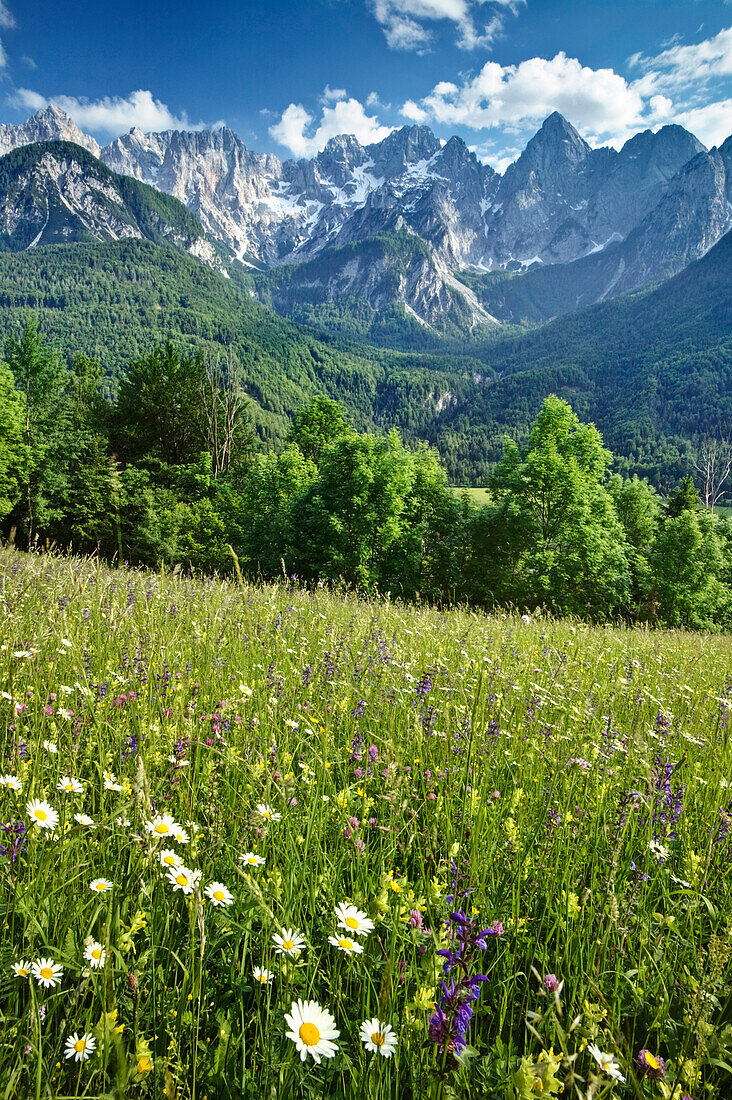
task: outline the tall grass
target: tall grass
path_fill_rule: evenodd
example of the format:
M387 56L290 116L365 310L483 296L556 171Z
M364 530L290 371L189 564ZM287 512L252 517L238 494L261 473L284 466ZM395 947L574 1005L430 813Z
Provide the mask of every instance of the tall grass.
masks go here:
M22 782L1 787L0 1097L140 1096L191 1097L527 1097L550 1095L695 1098L732 1095L730 749L732 641L726 638L404 606L290 585L257 586L105 568L93 561L26 555L0 550L0 716L5 774ZM456 949L457 909L486 934L449 977L484 976L462 1048L436 1034L435 1001L447 1004L447 1033L460 1030L441 985L446 950ZM339 1028L335 1058L301 1062L283 1018L297 999L318 1001ZM361 954L346 955L331 944L337 903L349 900L375 921ZM358 1036L360 1023L373 1017L394 1027L399 1043L390 1059L368 1051ZM202 877L192 894L174 890L158 857L167 846ZM61 983L51 989L13 972L13 963L50 957L64 968ZM145 823L169 813L190 835L187 843L154 840ZM272 936L285 927L301 932L307 945L298 956L277 956ZM31 824L27 803L45 799L60 816L54 831ZM86 1062L64 1057L71 1033L93 1036L95 1048ZM215 907L204 891L212 880L226 885L235 901ZM90 939L104 945L107 961L97 970L83 956ZM65 775L85 784L79 796L56 789ZM615 1071L602 1070L591 1045L611 1056ZM94 893L88 884L101 877L113 882L110 892ZM264 802L282 819L264 822L255 807ZM253 980L255 966L273 972L271 984ZM241 863L246 851L264 857L261 867Z

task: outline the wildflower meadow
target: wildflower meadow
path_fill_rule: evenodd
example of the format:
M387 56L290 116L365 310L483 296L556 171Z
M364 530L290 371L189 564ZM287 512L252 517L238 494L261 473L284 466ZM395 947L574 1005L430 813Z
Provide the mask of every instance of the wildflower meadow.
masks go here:
M692 1098L732 1096L732 831L732 641L729 636L589 626L578 621L405 605L286 580L266 585L102 566L98 561L0 550L0 1098L82 1097L385 1098Z

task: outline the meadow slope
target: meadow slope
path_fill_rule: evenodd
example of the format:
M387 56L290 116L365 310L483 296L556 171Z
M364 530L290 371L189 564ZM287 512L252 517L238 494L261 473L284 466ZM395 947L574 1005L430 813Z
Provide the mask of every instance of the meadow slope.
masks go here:
M0 1079L3 1097L164 1097L530 1098L539 1094L584 1097L718 1097L732 1094L730 747L732 638L403 606L289 583L261 587L103 567L98 562L22 554L0 549L0 727L3 747L0 854Z

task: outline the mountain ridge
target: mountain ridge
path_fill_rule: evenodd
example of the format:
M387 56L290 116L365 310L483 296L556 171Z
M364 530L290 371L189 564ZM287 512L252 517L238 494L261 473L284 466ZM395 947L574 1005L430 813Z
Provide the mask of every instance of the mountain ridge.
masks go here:
M430 251L430 300L445 303L444 327L450 327L462 295L472 302L466 315L468 333L483 313L502 322L532 322L659 281L677 272L708 250L732 226L732 137L718 149L707 150L692 134L675 124L635 134L620 150L591 147L565 118L556 111L547 118L516 161L501 176L480 161L458 136L441 143L427 126L404 126L377 143L362 146L353 135L336 135L311 159L289 160L251 152L229 127L195 131L171 130L149 135L136 128L97 151L102 162L120 175L134 178L182 201L229 257L253 271L310 263L322 255L333 270L332 250L387 236L413 235ZM430 326L436 322L422 291L426 272L423 252L413 249L414 269L391 281L395 295L389 303L380 295L378 308L404 307ZM57 108L48 108L20 127L0 130L6 143L24 141L56 125L62 135L73 131L74 123ZM282 307L288 315L307 308L311 296L303 278L303 299L293 300L298 280L290 280L288 299ZM374 276L363 268L360 286L349 280L349 290L374 304ZM324 292L325 300L336 300L344 281L337 275ZM503 273L515 276L511 280L488 278ZM454 275L469 287L463 292Z

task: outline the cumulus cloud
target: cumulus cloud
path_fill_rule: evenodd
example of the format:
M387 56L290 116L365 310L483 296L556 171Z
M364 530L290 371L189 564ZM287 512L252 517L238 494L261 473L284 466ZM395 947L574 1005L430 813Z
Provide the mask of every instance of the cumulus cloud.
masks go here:
M551 59L535 57L515 65L503 66L494 62L487 62L478 74L460 85L444 81L440 82L418 103L406 101L401 112L412 121L433 120L441 124L466 126L476 130L499 128L517 130L540 121L556 109L582 129L598 137L613 135L637 126L644 106L641 95L630 86L622 76L609 69L593 69L561 52Z
M297 157L311 157L323 149L330 138L340 134L352 134L363 144L381 141L391 132L392 128L380 124L376 116L367 114L363 105L355 97L337 101L333 106L324 106L319 123L315 126L315 120L302 104L291 103L281 115L279 122L269 128L269 135L281 145L287 148Z
M703 143L709 147L721 145L732 132L732 99L728 98L700 107L691 109L677 114L674 120L695 134Z
M427 122L514 134L535 126L553 111L559 111L581 130L591 144L609 143L618 147L638 130L676 122L688 128L707 145L723 141L731 128L730 100L716 94L714 102L710 102L713 81L717 88L732 72L732 27L700 43L686 46L674 41L655 57L637 54L628 60L631 74L640 71L640 75L628 79L611 68L594 69L560 51L551 59L535 57L507 67L488 61L477 74L457 82L441 81L421 100L408 99L401 107L403 117L413 122Z
M489 47L503 31L505 18L508 12L515 14L525 0L370 0L373 13L383 29L388 44L392 49L425 52L432 41L433 33L425 23L430 24L446 21L454 26L457 33L456 43L461 49L472 50L481 47ZM477 17L478 8L483 8L487 1L494 10L487 19Z
M16 105L37 110L47 106L52 103L63 110L84 130L117 136L135 127L152 132L173 129L197 130L205 128L203 123L192 123L184 112L178 117L163 103L146 90L133 91L128 97L106 97L96 100L60 95L47 98L29 89L20 88L14 93L13 100Z

